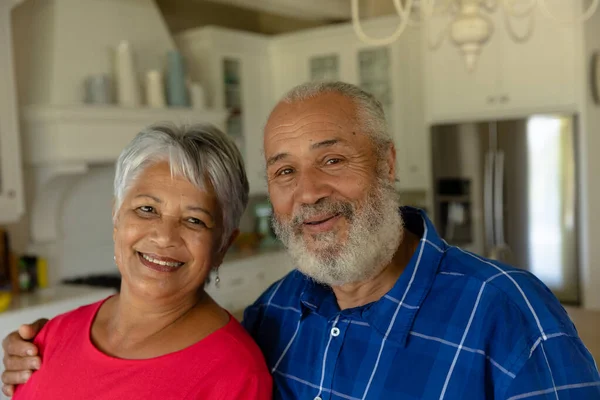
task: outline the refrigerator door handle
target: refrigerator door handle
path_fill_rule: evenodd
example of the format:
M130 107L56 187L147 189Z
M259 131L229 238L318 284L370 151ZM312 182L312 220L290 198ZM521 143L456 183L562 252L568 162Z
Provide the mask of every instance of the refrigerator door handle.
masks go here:
M485 155L484 186L484 224L486 245L489 250L493 249L495 245L494 234L494 224L493 189L494 179L493 181L494 159L494 153L488 151Z
M494 222L496 245L501 246L505 246L504 231L504 209L503 205L504 195L503 191L504 187L504 154L501 150L495 153L494 174Z
M505 241L504 232L504 209L503 205L504 195L504 153L500 151L495 153L494 172L494 233L496 241L495 245L492 249L490 257L492 259L507 263L512 263L512 251Z

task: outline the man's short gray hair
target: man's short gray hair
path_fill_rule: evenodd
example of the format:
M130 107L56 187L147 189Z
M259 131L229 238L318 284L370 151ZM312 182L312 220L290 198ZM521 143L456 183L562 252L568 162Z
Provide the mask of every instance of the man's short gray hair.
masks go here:
M184 177L201 190L207 190L207 183L213 188L221 209L223 227L222 248L226 245L232 233L238 226L242 215L248 203L249 186L241 153L231 138L212 125L202 124L187 126L177 126L173 124L155 124L141 131L127 146L121 153L117 161L114 184L115 210L119 210L127 191L138 176L148 166L165 160L169 163L172 174Z
M282 102L287 103L293 103L314 98L326 93L337 93L353 101L357 110L357 119L362 131L371 137L380 156L393 142L388 130L384 112L382 105L373 95L358 87L352 84L338 81L326 82L309 82L296 86L284 95Z

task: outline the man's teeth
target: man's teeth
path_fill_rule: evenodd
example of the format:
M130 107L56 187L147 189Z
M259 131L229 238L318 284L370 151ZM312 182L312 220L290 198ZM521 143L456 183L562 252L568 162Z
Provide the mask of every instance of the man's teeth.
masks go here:
M158 260L142 253L142 257L148 261L159 265L173 267L178 267L184 264L185 263L179 262L170 262Z

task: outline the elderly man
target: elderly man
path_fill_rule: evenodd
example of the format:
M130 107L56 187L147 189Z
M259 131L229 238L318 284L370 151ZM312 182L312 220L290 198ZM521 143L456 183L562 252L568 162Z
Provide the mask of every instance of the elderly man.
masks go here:
M395 149L386 127L382 106L369 94L352 85L337 82L305 84L293 89L274 109L266 125L264 141L269 191L275 214L274 227L298 268L268 289L245 313L244 324L262 349L275 380L275 399L543 399L547 398L600 399L600 376L593 360L561 305L546 287L530 273L479 257L443 242L424 212L399 205L393 185L395 178ZM35 348L14 334L5 341L5 350L12 355L4 361L9 371L2 377L6 384L22 382L20 374L39 359L20 356Z

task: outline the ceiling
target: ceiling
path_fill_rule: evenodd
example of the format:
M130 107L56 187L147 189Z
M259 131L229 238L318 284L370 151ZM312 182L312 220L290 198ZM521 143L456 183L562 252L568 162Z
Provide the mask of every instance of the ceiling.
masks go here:
M346 20L351 18L349 0L211 0L212 2L230 5L283 16L301 19L316 20ZM196 1L204 1L202 0L193 0Z
M215 25L235 29L266 34L277 34L297 31L340 22L346 22L351 19L350 0L155 0L161 11L170 29L173 33L209 25ZM392 0L360 0L361 12L361 18L368 18L393 13L394 9Z

